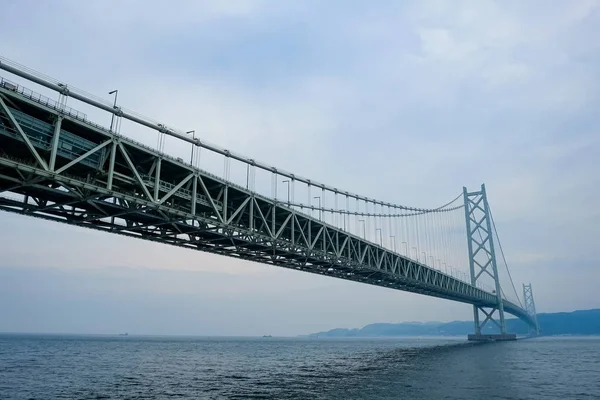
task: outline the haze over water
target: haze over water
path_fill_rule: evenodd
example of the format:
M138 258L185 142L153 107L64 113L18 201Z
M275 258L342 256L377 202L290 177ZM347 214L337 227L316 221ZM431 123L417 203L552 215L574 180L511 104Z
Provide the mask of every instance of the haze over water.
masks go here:
M600 399L600 337L555 337L531 339L508 343L470 344L462 338L380 339L227 338L12 335L0 335L0 399L161 399L165 398L202 399L260 398L267 399Z

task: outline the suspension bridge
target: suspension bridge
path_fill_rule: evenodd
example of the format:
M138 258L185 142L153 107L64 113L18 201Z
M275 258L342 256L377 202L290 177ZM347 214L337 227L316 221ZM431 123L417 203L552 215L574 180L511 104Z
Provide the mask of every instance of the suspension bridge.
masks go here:
M206 142L196 136L194 131L182 132L119 106L117 90L111 91L115 101L106 101L11 61L0 57L0 68L12 78L0 77L0 209L6 211L176 246L465 303L473 305L474 333L469 340L514 340L516 336L506 331L505 312L526 322L534 334L539 333L531 285L523 285L523 303L519 297L505 260L484 185L471 192L465 188L451 201L438 207L425 208L389 203L341 190L264 164ZM189 160L165 154L164 145L167 136L189 144ZM124 120L127 126L156 133L156 144L141 143L122 133ZM110 127L95 123L81 110L84 106L97 116L110 116Z

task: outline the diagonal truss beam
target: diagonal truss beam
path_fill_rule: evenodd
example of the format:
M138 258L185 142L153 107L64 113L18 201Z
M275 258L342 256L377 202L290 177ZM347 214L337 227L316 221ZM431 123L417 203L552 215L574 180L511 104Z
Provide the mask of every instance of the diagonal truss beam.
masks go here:
M201 176L197 176L198 181L204 194L208 200L210 204L213 211L220 222L225 222L218 208L214 202L212 197L205 184L204 181Z
M247 197L242 203L232 214L227 221L228 225L229 224L243 211L250 201L251 199L251 197Z
M126 150L121 142L119 141L118 146L129 167L134 174L141 188L148 199L153 202L156 202L156 199L149 193L148 189L130 158Z
M112 139L110 139L93 148L65 165L55 171L55 172L59 174L93 154L105 147L109 144L112 143Z
M38 163L41 165L44 170L49 171L49 168L47 164L44 160L39 154L33 145L30 140L14 117L10 110L0 95L0 106L9 119L14 128L15 128Z
M158 204L162 204L167 200L179 190L193 177L194 177L194 173L190 173L183 179L160 200Z

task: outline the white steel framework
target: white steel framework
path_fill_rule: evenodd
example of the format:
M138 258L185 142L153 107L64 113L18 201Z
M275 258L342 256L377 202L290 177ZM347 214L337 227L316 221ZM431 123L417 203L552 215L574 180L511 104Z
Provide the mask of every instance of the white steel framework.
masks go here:
M477 286L475 278L470 284L442 271L341 229L296 208L292 204L264 196L174 158L89 121L79 112L9 82L0 80L0 209L7 211L167 244L400 290L423 294L471 304L477 309L498 309L499 289L492 293ZM531 325L533 320L523 307L505 300L500 307ZM141 123L115 107L111 112L117 116ZM61 95L68 96L69 90L62 90ZM476 200L472 207L481 208ZM87 100L88 104L95 105L94 100Z

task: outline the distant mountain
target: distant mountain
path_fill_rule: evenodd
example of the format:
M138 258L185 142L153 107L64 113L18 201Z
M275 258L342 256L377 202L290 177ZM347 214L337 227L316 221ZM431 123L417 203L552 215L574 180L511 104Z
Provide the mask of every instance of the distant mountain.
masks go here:
M321 332L308 335L310 337L383 337L406 336L443 336L466 335L473 332L473 321L455 321L446 323L436 322L421 323L417 322L399 323L376 323L368 325L360 329L348 329L338 328L325 332ZM581 310L570 312L537 314L542 335L600 335L600 308L591 310ZM506 319L507 329L510 333L527 334L529 329L525 323L517 319ZM484 333L497 333L497 328L492 324L488 323Z

